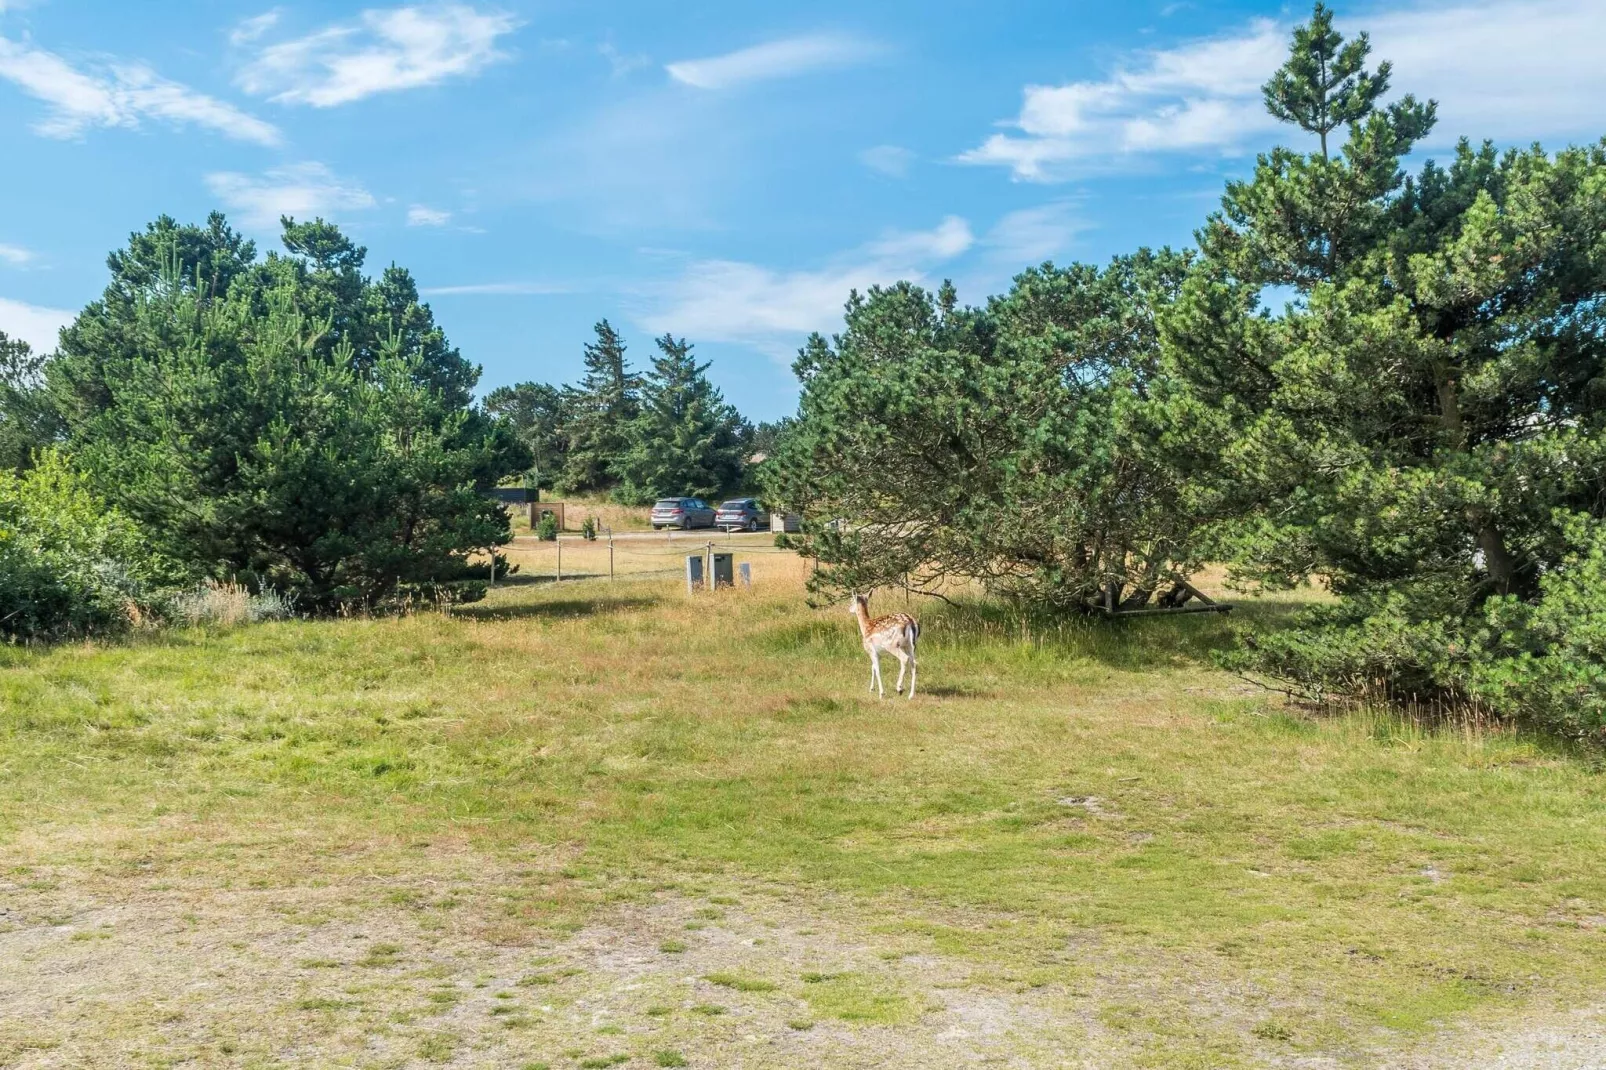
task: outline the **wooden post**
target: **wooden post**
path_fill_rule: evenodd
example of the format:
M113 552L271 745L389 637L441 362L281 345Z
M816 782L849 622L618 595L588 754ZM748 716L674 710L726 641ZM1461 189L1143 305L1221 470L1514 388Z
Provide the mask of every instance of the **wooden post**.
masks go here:
M705 571L705 588L709 590L715 590L713 565L714 544L711 538L707 544L706 548Z
M610 581L615 580L614 557L614 541L610 528L608 534L609 563L609 573Z
M496 576L495 575L496 570L495 547L489 547L490 553L490 575L488 589L494 589Z
M562 567L561 563L562 549L562 540L561 535L555 539L557 550L556 582L561 582L562 578Z

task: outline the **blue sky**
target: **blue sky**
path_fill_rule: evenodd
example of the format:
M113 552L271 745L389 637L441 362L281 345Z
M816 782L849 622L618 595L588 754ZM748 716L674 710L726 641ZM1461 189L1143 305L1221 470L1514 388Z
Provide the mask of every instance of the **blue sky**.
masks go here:
M832 330L849 289L901 278L954 279L969 302L1005 288L1014 272L1040 260L1099 260L1141 244L1186 244L1228 178L1248 172L1255 152L1292 135L1263 115L1256 88L1279 62L1289 28L1308 7L1202 0L817 3L653 3L490 0L404 6L217 0L0 0L0 329L48 345L57 326L104 287L104 255L161 212L192 221L219 207L263 246L274 242L280 213L331 218L369 248L372 270L393 261L411 268L453 341L485 369L482 389L522 379L571 380L592 323L605 315L624 331L639 362L663 330L691 338L729 398L754 419L774 418L794 408L790 356L810 329ZM1370 29L1378 57L1395 61L1395 89L1440 99L1442 120L1429 155L1464 135L1507 143L1592 141L1606 134L1606 4L1598 0L1464 0L1442 3L1336 5L1345 30Z

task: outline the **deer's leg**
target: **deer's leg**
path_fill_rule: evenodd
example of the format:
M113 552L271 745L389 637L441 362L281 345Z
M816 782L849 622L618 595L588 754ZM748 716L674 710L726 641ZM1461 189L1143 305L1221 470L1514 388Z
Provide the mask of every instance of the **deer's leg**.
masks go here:
M870 676L869 689L873 694L876 684L877 664L875 654L869 651L870 661Z
M871 651L873 684L874 688L877 692L879 697L884 698L884 687L879 660L879 651Z
M914 698L915 693L917 669L917 658L913 651L911 651L908 658L910 671L910 679L908 697L910 699Z
M908 656L901 651L894 650L893 653L897 657L899 664L899 672L895 686L895 692L901 694L903 690L903 683L906 671L908 667Z

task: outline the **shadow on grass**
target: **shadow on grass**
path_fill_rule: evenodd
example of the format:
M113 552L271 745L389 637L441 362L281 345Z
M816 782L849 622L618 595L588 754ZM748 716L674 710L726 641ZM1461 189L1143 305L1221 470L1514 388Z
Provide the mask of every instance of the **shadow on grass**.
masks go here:
M662 600L656 597L624 597L589 599L573 598L512 605L489 605L481 603L455 608L453 617L487 621L500 621L524 619L589 617L634 611L658 605Z
M999 697L999 692L962 685L934 685L918 684L916 697L947 698L980 699L995 699Z
M529 575L518 573L511 576L499 577L497 581L497 588L508 587L513 588L546 585L560 582L555 575ZM597 572L565 572L561 582L566 582L606 578L606 574Z

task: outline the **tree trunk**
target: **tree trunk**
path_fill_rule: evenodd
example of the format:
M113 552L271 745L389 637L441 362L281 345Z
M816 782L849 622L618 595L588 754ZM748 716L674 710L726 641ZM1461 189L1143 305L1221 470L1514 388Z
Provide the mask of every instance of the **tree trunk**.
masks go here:
M1490 579L1498 593L1503 595L1511 593L1516 570L1516 563L1506 546L1501 531L1492 521L1485 520L1477 531L1477 543L1483 554L1485 567Z

